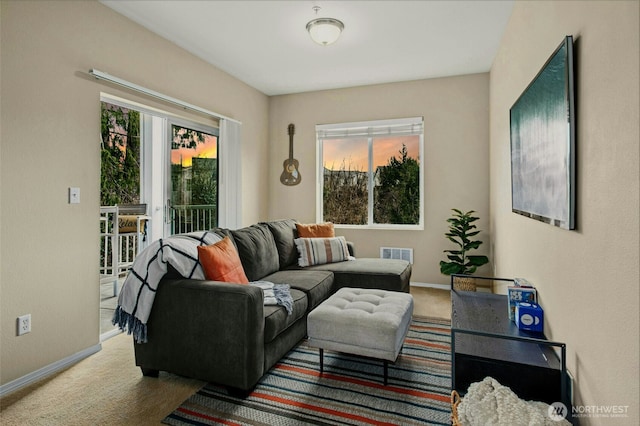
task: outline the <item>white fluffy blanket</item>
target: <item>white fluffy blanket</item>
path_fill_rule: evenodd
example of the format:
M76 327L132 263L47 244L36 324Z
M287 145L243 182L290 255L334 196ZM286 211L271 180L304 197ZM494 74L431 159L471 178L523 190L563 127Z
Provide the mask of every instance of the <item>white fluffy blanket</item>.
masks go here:
M526 401L522 400L509 388L490 377L486 377L483 381L471 384L467 392L458 407L458 419L462 425L477 426L495 425L516 426L560 426L571 425L566 419L552 419L549 413L549 405L542 402Z

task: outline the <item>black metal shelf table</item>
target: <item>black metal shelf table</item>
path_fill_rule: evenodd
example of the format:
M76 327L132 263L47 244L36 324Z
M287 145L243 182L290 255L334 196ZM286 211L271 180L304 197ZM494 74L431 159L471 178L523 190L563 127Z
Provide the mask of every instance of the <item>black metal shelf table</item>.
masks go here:
M520 330L508 317L508 304L506 295L478 292L456 291L452 286L452 323L451 336L452 358L452 389L464 396L471 383L482 381L485 377L490 376L511 389L522 399L542 401L548 403L561 402L571 408L566 367L566 347L564 343L550 341L541 333L532 333Z

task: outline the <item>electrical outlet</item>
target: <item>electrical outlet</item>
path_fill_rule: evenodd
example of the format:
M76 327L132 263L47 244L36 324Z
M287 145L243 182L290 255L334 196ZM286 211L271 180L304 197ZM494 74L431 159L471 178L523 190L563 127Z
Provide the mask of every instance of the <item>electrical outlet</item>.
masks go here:
M31 314L27 314L17 318L17 334L18 336L26 334L31 332Z

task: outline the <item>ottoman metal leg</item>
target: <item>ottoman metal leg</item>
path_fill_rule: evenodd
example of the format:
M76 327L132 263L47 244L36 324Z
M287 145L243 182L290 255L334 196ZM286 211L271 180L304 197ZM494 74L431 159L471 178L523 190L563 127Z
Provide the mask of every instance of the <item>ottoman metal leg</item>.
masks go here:
M388 382L388 361L386 360L384 360L384 385L387 386Z
M320 377L321 376L323 375L324 365L324 349L320 348L319 349L320 373ZM388 367L389 361L387 360L383 360L384 370L384 385L387 386L388 384Z

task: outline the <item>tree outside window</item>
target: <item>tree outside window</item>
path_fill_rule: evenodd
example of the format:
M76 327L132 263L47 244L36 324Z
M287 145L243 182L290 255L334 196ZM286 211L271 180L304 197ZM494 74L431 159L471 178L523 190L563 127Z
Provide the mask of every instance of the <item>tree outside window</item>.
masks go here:
M102 101L101 106L101 206L110 206L118 204L138 204L140 200L140 112L108 103Z
M418 160L409 156L407 146L403 144L398 156L394 156L389 159L387 165L378 167L376 174L374 196L374 223L387 224L400 224L415 225L419 223L420 217L420 166Z

